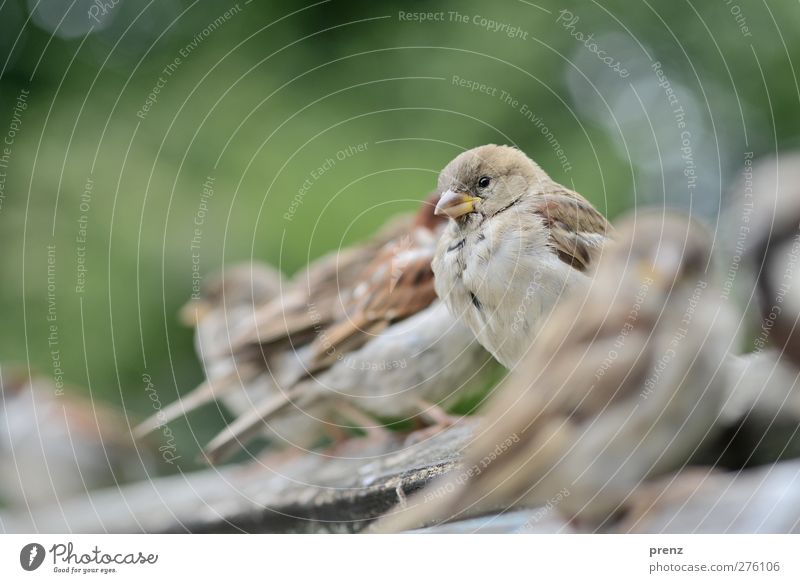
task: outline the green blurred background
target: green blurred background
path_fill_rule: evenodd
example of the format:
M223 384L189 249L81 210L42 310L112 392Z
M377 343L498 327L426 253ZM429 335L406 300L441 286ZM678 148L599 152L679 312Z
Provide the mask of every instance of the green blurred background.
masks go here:
M288 275L328 250L363 239L394 213L409 211L434 186L437 170L463 149L490 142L517 144L557 179L581 192L612 218L634 206L662 202L687 209L714 224L748 152L758 156L798 145L798 82L790 58L800 55L797 2L665 2L620 0L592 2L427 2L417 1L300 3L179 1L109 3L6 0L0 4L0 139L9 138L0 211L2 261L0 361L27 362L45 376L54 374L48 326L56 325L62 370L73 389L122 408L134 420L152 412L142 375L150 375L164 403L202 380L189 331L179 325L175 313L191 293L193 260L205 275L227 263L255 258L278 265ZM174 425L180 444L193 449L215 434L225 420L214 408ZM441 20L409 22L405 13L442 12ZM54 245L55 279L47 287L48 245ZM483 92L454 84L454 76L485 86ZM85 285L79 290L79 260L85 250ZM200 243L192 250L196 218L202 218ZM305 195L292 211L293 200L308 179ZM142 110L155 87L160 89L148 112ZM681 107L685 128L679 128L675 109ZM203 196L210 176L214 196ZM312 176L330 158L329 169Z

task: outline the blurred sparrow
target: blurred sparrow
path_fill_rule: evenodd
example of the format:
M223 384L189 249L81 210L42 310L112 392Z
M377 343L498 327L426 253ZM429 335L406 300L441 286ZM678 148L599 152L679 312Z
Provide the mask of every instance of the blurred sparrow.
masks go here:
M236 415L252 410L253 404L280 393L276 383L291 383L304 374L304 366L297 352L315 336L315 329L332 321L339 308L338 287L355 277L381 246L408 227L408 222L392 221L371 242L319 258L289 282L285 282L278 271L263 263L245 263L232 266L204 281L198 297L189 301L179 312L182 323L196 328L195 346L198 357L203 364L206 380L202 384L139 425L135 431L141 436L218 398Z
M779 416L790 416L800 422L800 369L774 349L768 349L763 351L740 356L730 355L726 362L726 372L728 376L728 394L720 421L731 425L750 415L773 421Z
M145 468L153 462L150 449L136 449L126 420L110 407L74 394L69 387L57 388L49 379L28 376L27 371L21 368L5 365L0 368L0 504L22 507L60 501L87 491L145 477Z
M705 231L685 217L639 213L620 227L620 244L609 245L588 290L574 293L557 307L525 357L497 391L461 467L433 483L408 500L406 509L390 514L374 527L380 531L398 531L419 527L426 523L517 506L543 506L557 499L557 512L582 524L596 523L612 515L643 479L681 467L707 435L722 405L724 376L717 374L732 336L730 320L720 317L719 299L711 291L707 275L710 259L710 240Z
M763 160L753 168L752 178L753 214L751 230L755 241L749 246L748 253L749 262L757 276L757 291L762 317L762 335L786 358L793 362L796 368L800 368L800 152Z
M383 247L412 228L412 221L409 217L403 216L390 221L376 235L366 242L330 253L314 261L304 270L295 275L289 283L283 285L277 299L259 307L252 322L246 326L232 339L230 350L246 359L256 354L256 360L288 345L299 347L304 346L315 339L319 330L331 324L341 313L344 296L354 280L362 273L365 267Z
M452 218L440 242L433 264L437 292L455 316L464 321L482 344L507 368L512 368L526 351L545 317L562 293L577 284L589 281L585 274L599 255L610 231L609 223L586 199L552 180L539 166L518 149L506 146L486 145L461 153L441 171L438 185L443 194L436 207L436 214Z
M181 308L179 316L182 323L195 329L195 350L207 380L198 387L162 409L137 427L136 434L141 436L217 398L234 414L241 414L247 407L247 403L267 397L271 394L260 387L249 382L248 371L239 365L229 347L238 329L253 321L255 309L279 296L282 279L279 272L267 264L246 262L228 267L222 272L205 278L200 287L199 293Z
M380 428L377 418L409 418L421 415L438 428L454 421L440 407L441 403L462 394L465 386L473 386L475 378L491 359L464 325L454 319L436 297L431 262L444 221L433 214L436 195L432 199L424 202L410 229L384 245L354 279L339 282L339 311L327 310L330 318L315 330L315 340L297 349L307 373L295 384L283 385L285 391L238 418L208 445L207 454L211 460L220 459L258 433L263 425L283 416L287 411L306 412L311 406L334 412L337 418L368 430ZM317 307L320 302L311 289L307 302ZM336 426L332 415L318 419L327 425ZM264 338L262 329L250 339Z
M771 428L777 417L800 419L800 281L800 152L763 160L755 164L746 184L743 180L735 189L737 204L733 205L735 217L731 222L737 239L737 251L744 252L745 262L754 276L755 288L746 290L745 297L755 295L760 309L760 325L755 341L755 352L739 356L730 355L727 365L729 376L729 393L722 419L732 427L754 417L756 422L765 421Z
M186 325L195 327L195 348L198 357L202 362L206 378L213 381L234 376L237 372L237 363L230 348L238 330L253 323L258 308L279 297L282 283L281 274L275 269L263 263L247 262L228 267L221 273L208 278L202 284L199 297L192 299L181 309L180 318ZM258 384L241 383L243 391L230 391L221 395L221 400L231 412L238 415L246 411L253 401L268 397L271 393L259 389ZM187 400L182 399L184 408Z
M165 407L137 426L135 434L140 437L214 400L220 401L236 416L247 414L257 404L281 394L279 383L296 380L303 372L303 365L288 342L283 344L273 343L269 371L265 367L260 352L239 350L242 334L257 326L262 308L282 302L281 288L292 286L284 283L279 272L270 266L259 263L242 263L227 268L221 273L209 277L203 282L198 297L192 299L181 309L180 317L184 324L195 326L195 346L198 358L202 362L206 380L196 388ZM309 447L326 436L321 427L306 415L289 414L267 426L262 426L262 433L276 445L288 444L300 448Z

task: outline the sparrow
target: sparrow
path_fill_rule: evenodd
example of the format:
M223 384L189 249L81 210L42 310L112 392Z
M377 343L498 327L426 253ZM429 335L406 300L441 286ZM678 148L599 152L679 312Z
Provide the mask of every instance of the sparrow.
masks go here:
M282 281L281 273L267 264L255 262L243 262L231 266L218 273L205 277L197 293L179 310L179 320L186 326L194 329L194 343L196 355L202 366L206 380L201 385L165 407L136 427L135 434L140 437L169 422L218 398L232 414L242 414L247 408L247 403L267 397L271 393L256 384L245 382L242 377L248 378L246 363L238 363L229 347L239 328L253 320L258 307L279 297Z
M789 153L761 160L754 165L747 181L743 180L734 188L734 211L729 219L753 284L751 290L759 309L760 325L754 341L754 351L748 354L729 356L727 367L730 377L729 394L722 418L732 426L753 418L765 420L771 427L777 417L800 419L800 334L797 329L800 317L800 189L797 185L800 180L800 153Z
M639 211L619 225L619 242L609 245L592 276L592 286L574 290L557 307L523 359L497 389L461 467L435 481L407 501L406 508L392 512L373 527L378 532L397 532L453 518L516 507L542 507L558 498L557 511L576 524L596 524L613 515L642 480L679 468L706 437L723 404L725 376L718 373L733 334L731 320L722 316L718 294L713 293L710 275L710 238L706 230L684 216Z
M128 422L110 406L80 396L73 388L66 386L57 387L49 378L28 375L27 368L5 364L0 367L0 505L23 508L61 501L88 491L146 477L148 468L152 469L153 456L149 447L136 447Z
M800 153L792 153L764 160L754 166L752 173L753 214L749 231L751 235L747 245L746 258L757 279L756 291L762 319L760 344L768 344L777 350L796 367L800 367L800 280Z
M277 382L292 383L305 371L299 352L315 335L315 329L331 322L338 309L340 286L352 280L380 247L407 228L410 222L404 217L389 222L371 241L324 256L316 261L287 282L279 271L267 264L255 262L237 264L205 278L197 296L180 308L179 319L186 325L195 328L195 348L207 380L140 424L134 432L140 437L218 398L237 416L252 409L253 405L279 392Z
M270 265L258 262L244 262L226 268L221 272L205 279L197 297L192 299L181 308L179 315L181 321L195 330L195 351L202 364L206 379L213 380L235 375L239 364L230 349L232 341L241 329L255 320L257 309L279 297L283 281L281 273ZM234 391L223 394L221 400L233 414L242 414L254 399L258 400L270 395L256 386L242 384L243 391Z
M743 355L729 355L726 361L726 372L728 376L728 395L721 416L721 421L730 425L750 416L756 416L773 422L779 416L788 416L800 422L800 370L777 350L769 349Z
M439 193L433 193L422 205L410 226L383 245L353 278L338 282L337 306L331 308L328 287L317 294L311 289L305 304L324 308L314 327L315 338L295 349L304 366L304 374L293 383L283 383L281 394L263 402L235 420L207 446L206 455L212 461L220 460L259 433L261 427L290 412L303 413L314 407L330 413L317 421L333 428L359 428L380 435L384 420L418 420L436 431L457 421L443 409L447 404L478 385L485 371L491 370L491 358L464 324L454 319L436 296L431 262L445 221L433 213ZM282 334L265 333L262 325L247 337L252 345L247 350L264 350L265 342L272 343Z
M292 381L303 373L303 364L288 340L282 344L273 341L268 368L259 351L239 351L242 336L259 324L263 308L284 301L283 288L287 289L286 302L294 302L298 294L292 291L294 286L284 281L279 271L269 265L257 262L246 262L233 265L204 279L198 294L180 309L179 318L186 325L195 328L195 348L206 378L201 384L158 411L134 428L135 437L141 438L158 428L213 401L219 401L235 416L245 415L260 403L281 394L280 383ZM319 425L306 415L288 413L260 431L274 446L305 449L324 439L326 434Z
M450 219L437 249L433 263L436 290L455 317L464 321L484 347L505 367L512 369L526 351L543 321L561 294L573 287L588 282L586 272L591 269L611 234L611 227L605 218L581 195L555 182L534 161L514 147L490 144L466 151L447 164L439 175L438 187L443 194L436 207L436 214Z

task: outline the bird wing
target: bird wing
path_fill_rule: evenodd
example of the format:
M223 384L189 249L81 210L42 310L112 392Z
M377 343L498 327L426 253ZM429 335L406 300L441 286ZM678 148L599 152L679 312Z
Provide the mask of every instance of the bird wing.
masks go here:
M341 313L343 302L343 290L349 289L351 282L357 279L367 265L381 248L400 234L410 228L412 217L404 216L389 221L372 239L365 243L330 253L316 260L293 278L289 288L281 297L259 309L252 325L235 337L231 343L231 351L236 353L256 345L260 346L259 354L266 357L270 352L291 346L296 347L310 341L318 331L332 324Z
M360 349L373 337L393 324L426 309L436 298L431 267L432 251L427 249L407 248L405 244L390 244L368 265L354 285L348 308L337 320L327 327L316 332L317 336L311 345L311 355L306 364L306 377L319 373L341 360L341 355ZM259 433L265 422L285 411L290 405L306 407L325 396L317 383L301 381L289 390L266 401L233 422L209 443L205 450L206 458L213 464L225 458Z
M335 303L324 320L317 317L313 330L314 340L308 345L310 356L303 359L305 372L287 392L261 404L247 414L238 418L212 441L206 449L207 459L217 461L257 434L266 422L285 411L291 405L306 407L327 395L316 382L305 382L302 376L306 378L323 371L337 362L342 356L363 347L369 340L390 326L427 308L436 298L431 263L435 249L435 238L426 226L418 226L408 234L396 238L370 253L375 257L365 266L354 260L348 261L348 267L358 265L362 268L356 276L343 277L340 271L333 277L321 278L326 282L335 284L335 293L330 295ZM312 296L315 308L319 308L319 297Z
M374 260L369 264L355 283L351 297L343 314L327 328L321 331L313 343L309 369L311 373L319 371L334 363L343 354L360 348L374 336L390 326L427 308L437 298L434 286L434 277L431 264L436 245L417 244L407 236L384 247Z
M543 218L550 231L551 241L560 259L581 271L586 271L596 260L605 240L610 234L612 229L606 218L585 199L577 193L564 189L542 194L536 210Z

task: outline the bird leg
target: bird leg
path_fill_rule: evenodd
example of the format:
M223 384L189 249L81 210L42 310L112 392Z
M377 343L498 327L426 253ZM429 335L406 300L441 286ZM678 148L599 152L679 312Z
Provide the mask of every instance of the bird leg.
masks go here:
M268 450L267 452L258 454L255 459L258 460L252 465L261 469L265 468L278 468L298 459L302 457L306 450L299 447L288 446L277 450Z
M417 399L415 403L421 414L421 416L429 420L432 424L425 428L416 431L409 436L407 443L411 444L426 440L456 424L462 417L447 413L440 405L421 399Z
M367 434L367 438L373 441L386 441L390 439L392 435L390 431L385 427L377 423L377 421L350 403L342 400L338 402L334 405L335 410L344 418L354 423Z
M416 404L422 415L432 421L434 425L438 426L443 429L454 425L463 418L457 415L451 415L439 405L422 399L417 399Z

